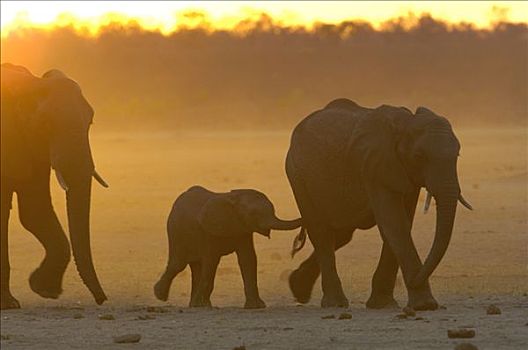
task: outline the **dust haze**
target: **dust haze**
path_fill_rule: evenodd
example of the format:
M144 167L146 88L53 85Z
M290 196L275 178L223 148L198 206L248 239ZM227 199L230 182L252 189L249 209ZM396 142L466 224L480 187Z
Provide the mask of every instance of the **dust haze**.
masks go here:
M97 124L105 127L142 129L149 128L248 129L291 129L299 119L337 97L348 97L365 106L376 106L383 103L406 106L413 109L421 105L428 106L438 113L448 116L453 124L483 125L495 122L504 125L517 125L526 121L527 69L528 49L526 24L499 22L491 29L479 30L468 24L449 25L426 15L418 18L411 16L386 21L378 31L366 22L349 21L337 25L317 24L311 31L301 27L284 27L263 14L258 21L241 21L234 31L211 30L205 23L194 28L182 29L168 36L142 29L131 21L128 25L112 24L102 28L96 37L84 35L69 27L48 30L30 29L12 34L2 40L1 61L22 64L38 75L53 67L59 68L81 83L84 93L95 107Z
M477 327L477 336L472 342L483 348L515 349L527 344L526 329L528 302L528 172L527 160L528 30L525 24L498 23L490 30L477 30L468 24L448 25L425 15L409 28L405 18L393 19L377 30L365 22L344 22L338 25L318 24L313 30L281 26L264 14L257 22L242 22L236 32L210 30L207 26L180 30L168 36L134 26L109 25L94 38L67 28L46 30L32 29L2 39L1 61L25 65L37 76L51 68L61 69L77 81L96 112L90 139L97 168L111 186L108 190L94 185L92 201L92 250L98 275L109 297L109 303L97 308L71 262L64 278L64 292L59 300L45 300L32 293L26 280L42 259L43 250L37 241L19 225L15 200L10 223L11 288L23 305L23 310L2 313L2 333L11 336L9 342L2 340L2 348L58 348L111 346L111 335L129 332L141 333L143 338L136 348L231 348L244 344L248 349L345 347L369 348L369 343L388 350L403 343L410 348L451 349L456 343L446 337L446 329L466 325ZM221 260L211 301L221 309L202 311L185 309L190 295L190 274L188 269L175 278L168 303L159 303L151 290L165 267L167 256L166 219L175 197L196 183L218 192L238 188L255 188L269 195L280 217L293 219L299 215L283 166L292 128L303 118L336 97L346 97L368 107L385 103L410 107L425 106L450 120L462 146L459 169L462 192L475 208L472 213L459 206L452 240L446 255L430 279L436 298L448 309L421 313L429 322L393 320L397 312L364 310L382 245L378 230L356 231L351 242L337 253L339 274L352 305L352 320L321 320L321 316L341 311L318 309L321 296L320 280L308 305L296 308L286 278L312 251L310 243L292 260L288 255L296 232L272 232L270 240L255 234L260 295L269 307L263 311L241 311L244 299L242 280L234 254ZM424 197L421 193L412 235L423 258L434 236L435 214L422 215ZM52 176L52 197L63 227L67 225L63 192ZM154 320L137 320L148 304L166 306L167 313L154 314ZM484 308L492 303L501 306L503 314L492 320ZM395 297L402 306L407 298L400 274ZM97 314L115 314L116 321L98 321ZM77 320L72 315L80 312L84 318ZM200 325L208 321L207 331Z

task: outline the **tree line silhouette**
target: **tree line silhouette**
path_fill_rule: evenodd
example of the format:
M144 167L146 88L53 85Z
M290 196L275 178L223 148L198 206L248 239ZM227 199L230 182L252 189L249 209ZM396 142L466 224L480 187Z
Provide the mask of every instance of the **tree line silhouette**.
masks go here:
M24 29L2 38L1 60L24 65L38 75L51 68L59 68L77 80L96 111L96 122L107 127L193 128L248 128L271 129L290 128L309 113L337 97L347 97L363 105L374 106L384 103L406 106L413 109L422 104L447 117L456 125L483 125L488 124L525 125L527 120L528 40L528 25L497 21L491 29L482 30L466 23L452 25L435 19L428 15L395 18L386 22L378 30L365 21L347 21L337 24L318 23L312 28L284 26L263 13L260 18L243 20L232 30L213 30L207 21L192 27L183 27L169 35L143 29L133 20L126 24L112 23L100 29L98 35L90 36L71 27L44 29Z

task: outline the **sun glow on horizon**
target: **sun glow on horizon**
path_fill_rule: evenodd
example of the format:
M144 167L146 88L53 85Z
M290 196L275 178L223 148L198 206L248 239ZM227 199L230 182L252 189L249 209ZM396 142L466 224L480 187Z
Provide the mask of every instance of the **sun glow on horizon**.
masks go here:
M209 26L213 29L232 29L241 21L247 19L256 19L263 13L270 15L278 23L289 26L303 26L309 28L316 22L337 23L347 20L365 20L377 28L385 21L410 14L417 16L428 12L435 18L452 24L463 22L469 23L478 28L488 28L500 21L528 23L528 2L432 2L428 1L412 2L344 2L336 1L320 2L302 1L298 2L278 1L221 1L185 1L171 2L155 1L149 2L91 1L8 1L1 1L1 33L2 37L23 28L33 27L44 28L71 26L80 31L96 35L100 27L113 23L125 24L134 21L147 30L158 30L164 34L169 34L182 26L193 27L199 25Z

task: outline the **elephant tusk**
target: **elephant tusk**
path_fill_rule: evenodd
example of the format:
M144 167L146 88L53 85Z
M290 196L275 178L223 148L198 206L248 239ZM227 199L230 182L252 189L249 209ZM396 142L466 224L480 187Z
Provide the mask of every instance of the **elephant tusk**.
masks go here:
M106 188L110 187L109 186L102 177L98 174L96 170L94 168L93 176L98 183L102 186Z
M69 189L67 184L62 175L59 171L55 169L55 174L59 184L62 188L63 190L67 192L68 190Z
M473 210L473 208L471 204L465 200L463 196L462 195L461 193L459 196L459 200L461 204L465 207L470 210Z
M432 197L431 193L427 191L427 194L424 206L424 214L426 214L427 213L430 206L431 201Z

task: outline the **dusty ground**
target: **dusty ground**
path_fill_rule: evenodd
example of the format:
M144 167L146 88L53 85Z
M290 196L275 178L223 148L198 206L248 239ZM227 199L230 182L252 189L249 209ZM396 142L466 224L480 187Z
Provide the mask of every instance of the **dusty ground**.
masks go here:
M234 256L222 259L212 300L218 310L187 310L191 277L187 270L176 278L168 304L158 303L152 295L152 286L162 272L166 259L165 221L172 202L179 193L195 183L220 191L236 188L257 188L269 195L281 217L292 218L298 214L283 168L290 133L151 133L147 134L103 133L94 127L92 142L98 170L112 186L107 190L96 186L93 202L93 250L98 272L110 300L100 308L95 306L71 263L65 277L64 293L59 300L43 300L29 290L27 279L42 257L43 251L35 239L20 227L15 210L10 225L12 290L23 306L23 310L1 311L1 349L115 348L228 349L245 344L247 349L312 349L325 348L368 349L451 349L463 340L447 339L447 329L465 327L475 328L476 336L468 341L483 349L518 349L528 347L528 312L527 135L525 129L457 130L462 146L459 170L464 196L476 207L473 213L459 207L453 240L443 261L431 278L433 291L445 310L419 313L423 320L395 319L398 310L366 311L363 304L369 296L370 280L378 259L381 243L377 230L357 231L352 242L338 253L338 264L345 291L352 303L350 320L322 319L326 315L339 315L343 310L319 309L320 286L317 282L311 304L302 307L296 306L287 287L286 277L311 251L309 244L291 261L289 251L295 232L274 232L271 240L256 236L261 297L269 304L267 310L247 311L239 308L243 303L242 282ZM429 248L434 228L434 211L424 216L419 209L412 234L423 257ZM141 343L133 345L114 345L111 337L124 333L141 333ZM52 178L55 206L65 224L64 196ZM492 303L502 308L502 315L487 316L485 308ZM166 313L146 312L147 305L167 306ZM397 287L397 299L404 305L405 293L400 280ZM116 320L99 320L98 315L112 314ZM154 319L136 320L150 314Z

